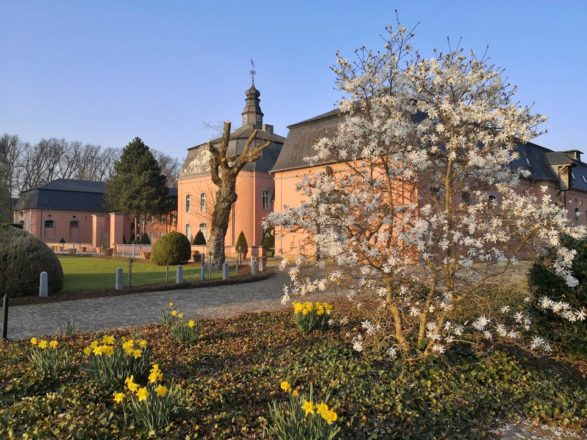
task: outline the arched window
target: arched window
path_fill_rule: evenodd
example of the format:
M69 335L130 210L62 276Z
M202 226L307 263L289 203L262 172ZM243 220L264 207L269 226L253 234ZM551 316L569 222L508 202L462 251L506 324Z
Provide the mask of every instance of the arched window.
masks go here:
M206 210L206 195L205 193L201 193L200 196L200 210L201 212L205 212Z
M186 212L190 212L191 202L191 198L190 194L187 194L185 200Z

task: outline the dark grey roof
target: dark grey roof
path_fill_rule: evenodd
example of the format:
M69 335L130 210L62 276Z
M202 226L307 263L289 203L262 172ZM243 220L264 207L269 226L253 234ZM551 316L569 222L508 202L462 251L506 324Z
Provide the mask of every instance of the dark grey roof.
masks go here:
M22 192L14 210L39 209L72 210L80 211L107 212L104 196L105 188L105 183L70 179L59 179L44 185Z
M246 164L242 169L248 171L257 171L268 172L272 168L280 154L285 138L274 133L258 129L257 134L255 139L259 141L269 141L272 143L263 152L261 158L255 162ZM231 132L227 156L234 157L240 153L249 137L253 132L255 128L247 127L241 127L236 130ZM184 177L195 174L190 171L190 165L198 156L203 148L207 148L208 142L194 146L188 149L188 154L184 163L180 177ZM209 142L219 143L223 138L216 138Z
M20 196L14 207L14 211L32 209L73 210L79 211L102 212L108 212L104 196L106 186L105 182L99 182L70 179L58 179L43 185L21 192ZM169 188L169 197L177 197L177 188Z
M315 155L314 146L317 141L324 137L333 136L336 132L338 124L342 115L338 110L334 110L289 126L289 132L284 144L280 155L270 172L275 172L307 167L308 163L304 158ZM329 163L326 161L320 164Z
M280 155L271 172L278 172L308 167L308 163L304 159L315 154L314 145L320 138L334 135L342 114L336 109L291 125ZM551 181L558 182L559 178L556 171L557 167L563 165L568 165L572 167L572 175L571 188L580 190L587 191L587 164L574 158L580 150L571 150L564 152L555 151L531 142L520 144L515 148L520 156L509 165L513 168L521 168L531 171L528 179L538 181ZM415 122L421 119L422 115L416 115ZM333 163L331 161L324 161L317 164Z

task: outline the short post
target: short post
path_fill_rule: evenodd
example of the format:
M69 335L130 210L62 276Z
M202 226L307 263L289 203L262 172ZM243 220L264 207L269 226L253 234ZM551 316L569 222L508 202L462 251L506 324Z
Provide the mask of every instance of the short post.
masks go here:
M167 263L166 265L166 276L165 280L166 284L168 282L169 274L169 267Z
M258 262L258 270L259 272L263 272L264 270L264 260L263 256L260 256Z
M208 272L208 280L211 280L212 278L211 274L212 272L212 266L211 251L209 254Z
M201 264L200 277L200 281L205 281L205 259L206 261L205 255L203 252L201 255Z
M40 276L39 293L39 297L48 297L48 273L46 272L41 272Z
M133 259L131 256L128 261L128 285L129 287L132 286L132 267Z
M118 268L116 269L115 278L115 290L122 290L124 287L124 277L123 270L122 268Z
M9 297L9 296L8 292L7 294L6 292L3 298L3 321L2 334L2 338L7 341L8 320Z
M181 265L177 265L176 272L176 284L179 284L183 282L183 266Z
M228 280L229 276L229 266L228 262L225 261L222 266L222 279L224 280Z
M251 275L256 275L257 272L256 259L255 257L251 257L250 268Z

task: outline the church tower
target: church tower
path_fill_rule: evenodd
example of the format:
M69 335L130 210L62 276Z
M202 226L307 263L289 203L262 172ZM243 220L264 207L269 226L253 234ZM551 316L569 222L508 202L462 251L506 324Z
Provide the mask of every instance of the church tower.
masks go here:
M255 88L254 81L250 88L245 92L246 96L245 105L242 115L242 127L261 129L263 124L263 114L260 107L260 92Z

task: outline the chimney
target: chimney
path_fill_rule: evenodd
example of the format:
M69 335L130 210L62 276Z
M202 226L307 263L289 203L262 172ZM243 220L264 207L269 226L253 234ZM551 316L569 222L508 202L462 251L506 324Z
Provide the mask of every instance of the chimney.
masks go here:
M274 129L273 125L267 124L263 124L262 127L262 131L272 134Z
M569 150L567 151L563 151L564 154L571 159L578 161L581 161L581 156L582 152L578 150Z

